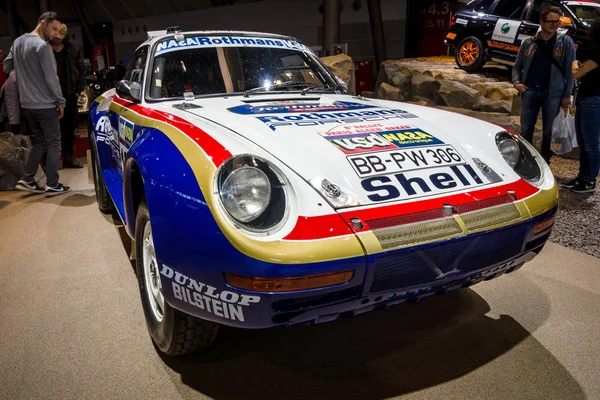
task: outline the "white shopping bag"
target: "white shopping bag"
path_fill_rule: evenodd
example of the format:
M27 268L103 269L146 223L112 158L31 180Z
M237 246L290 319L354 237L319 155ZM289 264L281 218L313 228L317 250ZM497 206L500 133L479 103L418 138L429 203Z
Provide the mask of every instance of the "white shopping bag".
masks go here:
M551 149L555 154L559 155L568 153L575 147L577 147L575 125L574 118L569 109L565 110L561 109L553 122L552 126Z

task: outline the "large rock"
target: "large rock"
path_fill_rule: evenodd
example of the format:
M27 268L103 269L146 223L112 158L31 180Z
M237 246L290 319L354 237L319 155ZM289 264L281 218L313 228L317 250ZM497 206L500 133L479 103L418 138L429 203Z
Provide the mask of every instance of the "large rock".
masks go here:
M399 89L404 101L412 99L412 76L401 72L397 72L394 76L392 80L392 85Z
M399 88L393 86L386 83L382 83L379 88L377 94L377 98L379 99L395 101L403 101L404 99Z
M440 97L439 96L438 92L440 88L440 81L433 78L429 76L422 74L416 74L412 76L412 95L413 99L419 101L423 99L428 99L432 101L437 104Z
M444 107L437 107L440 109L453 112L459 113L468 116L472 117L492 123L514 131L520 134L520 126L512 119L515 118L503 113L482 112L460 108Z
M504 89L513 87L512 83L503 81L499 82L495 81L486 82L480 81L481 82L469 83L468 86L479 91L483 96L488 96L488 92L492 89L499 88Z
M0 134L0 190L13 190L18 180L22 177L26 161L32 146L29 138L22 135L15 135L10 132L4 132Z
M473 109L475 101L480 95L479 91L471 88L459 82L447 80L439 80L440 84L440 87L438 91L440 97L442 101L441 105L457 108Z
M474 101L473 109L478 111L489 112L501 113L510 114L511 110L511 102L506 100L494 101L486 97L480 96Z
M354 64L351 58L343 53L338 55L332 56L322 57L322 59L325 64L334 74L345 82L348 87L348 93L352 95L356 95L355 86L355 81Z
M389 61L389 60L381 63L378 74L375 86L375 92L378 92L379 88L382 83L393 84L393 80L395 75L402 73L402 69L399 61Z

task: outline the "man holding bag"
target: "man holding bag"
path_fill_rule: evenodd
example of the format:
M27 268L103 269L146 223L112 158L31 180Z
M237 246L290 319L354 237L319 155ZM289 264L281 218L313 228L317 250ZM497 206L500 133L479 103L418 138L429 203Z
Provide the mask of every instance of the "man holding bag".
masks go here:
M571 72L571 65L575 58L575 49L573 40L568 35L558 33L558 28L560 21L560 9L556 7L547 7L541 13L541 29L535 36L525 39L521 46L512 71L512 77L514 86L522 97L521 120L521 135L532 144L537 117L541 107L542 111L543 131L542 144L540 152L545 161L549 163L552 155L551 146L552 124L559 111L560 107L568 108L570 104L570 97L574 82Z

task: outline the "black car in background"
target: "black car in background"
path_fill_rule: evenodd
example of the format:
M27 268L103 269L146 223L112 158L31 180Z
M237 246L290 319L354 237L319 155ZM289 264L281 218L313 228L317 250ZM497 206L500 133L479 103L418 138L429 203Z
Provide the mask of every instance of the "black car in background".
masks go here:
M446 43L455 48L455 57L457 65L463 70L472 71L479 69L489 60L512 66L523 40L535 34L539 29L540 13L545 7L555 6L560 8L561 12L559 31L565 32L573 37L577 51L577 58L582 59L587 42L586 35L591 22L600 15L600 4L594 1L526 0L473 0L466 5L464 9L453 15L450 30L446 37Z

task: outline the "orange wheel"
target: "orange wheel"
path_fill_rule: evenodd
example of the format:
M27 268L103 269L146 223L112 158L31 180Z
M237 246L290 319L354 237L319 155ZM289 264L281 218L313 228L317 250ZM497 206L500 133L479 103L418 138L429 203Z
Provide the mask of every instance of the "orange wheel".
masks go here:
M473 71L482 67L484 63L484 50L482 42L477 37L466 37L458 45L455 57L458 67L467 71Z

